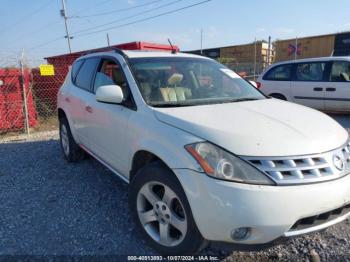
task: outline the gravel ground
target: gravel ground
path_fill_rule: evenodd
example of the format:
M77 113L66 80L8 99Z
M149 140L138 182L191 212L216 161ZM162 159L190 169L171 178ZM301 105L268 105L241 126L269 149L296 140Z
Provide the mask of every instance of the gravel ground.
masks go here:
M0 142L0 255L149 255L156 254L140 237L136 231L129 215L127 203L127 185L91 157L77 164L68 164L63 160L59 146L57 132L49 132L33 136L29 140ZM227 248L211 247L204 250L201 255L212 255L217 256L227 261L295 260L312 261L350 261L350 221L345 221L322 232L292 239L282 244L257 252L245 252L228 250ZM336 120L350 130L350 116L335 116Z

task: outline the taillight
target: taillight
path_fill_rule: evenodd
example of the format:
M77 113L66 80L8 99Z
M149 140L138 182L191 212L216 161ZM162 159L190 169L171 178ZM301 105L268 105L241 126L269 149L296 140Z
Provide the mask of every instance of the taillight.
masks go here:
M259 82L256 82L256 86L259 90L262 86L263 85Z

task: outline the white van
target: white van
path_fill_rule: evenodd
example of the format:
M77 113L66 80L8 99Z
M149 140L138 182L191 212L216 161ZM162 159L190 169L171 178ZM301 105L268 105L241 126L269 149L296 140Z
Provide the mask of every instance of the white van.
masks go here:
M324 57L322 58L315 58L289 61L273 64L260 75L257 82L258 88L267 95L284 100L286 100L307 106L324 111L337 112L350 112L350 57Z

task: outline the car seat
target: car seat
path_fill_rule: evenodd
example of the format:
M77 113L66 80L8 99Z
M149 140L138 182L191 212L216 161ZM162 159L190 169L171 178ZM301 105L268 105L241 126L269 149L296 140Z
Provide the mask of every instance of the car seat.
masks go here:
M182 87L177 85L180 85L183 79L183 75L178 73L173 73L169 78L167 82L168 86L164 88L160 88L160 90L163 100L167 102L169 101L173 102L180 101L184 101L192 96L191 90L188 88Z

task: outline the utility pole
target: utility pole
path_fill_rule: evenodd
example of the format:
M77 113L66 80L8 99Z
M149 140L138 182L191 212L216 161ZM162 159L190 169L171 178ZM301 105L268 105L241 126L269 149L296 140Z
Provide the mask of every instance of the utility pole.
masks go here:
M107 39L107 43L108 47L110 47L110 43L109 34L107 33L106 35Z
M269 66L271 62L271 50L272 52L271 47L271 37L270 35L268 39L268 43L267 58L267 66Z
M254 44L254 82L256 79L256 69L257 65L256 64L257 48L257 40L255 37Z
M68 45L69 49L70 54L71 52L71 42L70 44L71 36L69 34L68 25L68 21L67 23L68 18L66 12L65 0L62 0L62 6L61 15L64 19L66 34L65 38L67 38Z
M297 55L298 51L298 37L296 37L295 42L295 50L294 57L295 59L293 60L297 60L298 53Z
M201 27L200 36L200 53L202 56L203 52L203 30Z

